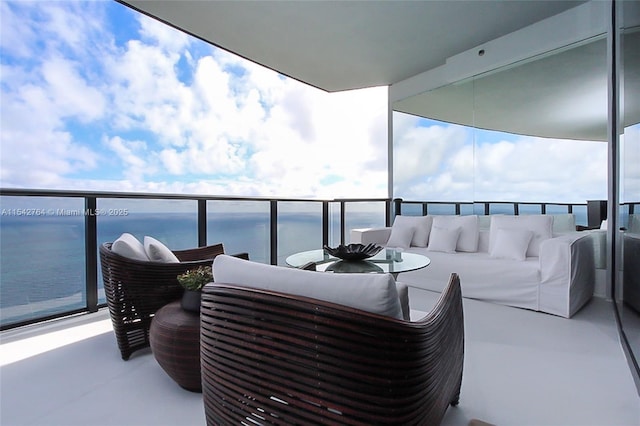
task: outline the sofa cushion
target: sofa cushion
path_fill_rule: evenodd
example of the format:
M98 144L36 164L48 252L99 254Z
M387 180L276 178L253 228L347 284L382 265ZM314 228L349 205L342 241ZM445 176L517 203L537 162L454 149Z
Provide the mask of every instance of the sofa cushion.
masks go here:
M144 244L143 242L145 252L150 260L153 261L169 263L179 263L179 260L171 250L161 242L149 236L145 236L144 239Z
M525 229L515 229L501 228L497 230L495 242L489 253L491 257L517 260L522 261L526 259L526 253L533 234L533 232Z
M414 231L410 246L418 247L427 247L428 242L433 219L433 216L411 216L397 215L394 220L393 226L392 228L398 227L403 228L413 228Z
M428 248L429 251L436 251L448 253L455 253L457 244L461 231L461 227L451 228L444 228L437 226L433 226L431 232Z
M478 248L478 220L477 215L437 215L433 217L432 228L437 226L441 228L450 229L460 228L460 234L456 246L456 251L469 252L476 252Z
M149 261L149 258L146 253L143 245L136 237L129 233L123 233L119 238L114 241L111 247L112 252L132 259L144 261Z
M491 252L496 240L498 229L518 229L531 231L533 234L528 246L526 256L535 257L539 257L540 246L541 242L552 237L552 231L553 217L549 215L518 215L514 216L508 215L500 215L491 218L489 251Z
M359 309L403 320L403 314L394 278L389 274L368 274L353 273L345 274L318 272L263 264L226 255L219 255L214 259L213 268L215 282L275 291L318 299Z
M401 248L405 249L410 247L415 231L415 227L409 227L402 225L398 226L393 226L391 229L391 233L388 240L386 246L394 248Z

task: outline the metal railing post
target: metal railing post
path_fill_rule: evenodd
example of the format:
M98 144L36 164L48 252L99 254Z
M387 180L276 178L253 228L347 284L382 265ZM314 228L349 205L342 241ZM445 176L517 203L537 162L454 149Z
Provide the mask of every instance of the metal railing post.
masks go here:
M394 206L394 216L397 215L401 215L402 213L402 202L403 202L402 198L397 198L393 200Z
M322 204L322 240L323 248L325 245L329 245L329 201L323 201Z
M277 200L271 200L270 203L270 264L277 265L278 255L278 234L277 230L278 214L278 204Z
M85 277L86 307L89 312L97 312L98 308L97 275L98 268L97 225L97 204L96 197L84 197L85 205L84 215L85 229Z
M340 204L340 209L341 207L340 214L340 244L344 245L345 243L345 231L346 225L345 220L346 222L345 207L345 201L341 199Z
M198 228L198 246L203 247L207 245L207 201L204 199L198 199L198 210L197 214Z

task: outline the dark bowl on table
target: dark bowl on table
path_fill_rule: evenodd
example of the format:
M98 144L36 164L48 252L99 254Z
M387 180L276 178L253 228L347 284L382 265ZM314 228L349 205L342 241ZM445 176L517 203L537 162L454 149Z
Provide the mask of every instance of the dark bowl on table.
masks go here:
M379 266L369 261L365 260L350 260L348 261L344 260L340 260L333 263L326 268L326 271L337 273L381 273L385 271Z
M375 255L382 250L382 247L376 244L369 244L365 245L356 243L354 244L344 245L340 245L336 248L332 248L328 246L324 246L324 251L330 255L346 261L351 261L367 259Z

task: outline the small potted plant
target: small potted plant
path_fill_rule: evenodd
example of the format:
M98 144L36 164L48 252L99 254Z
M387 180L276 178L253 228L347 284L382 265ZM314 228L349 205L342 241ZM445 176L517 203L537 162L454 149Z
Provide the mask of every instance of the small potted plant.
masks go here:
M182 274L177 276L177 280L185 290L185 291L181 300L181 305L184 310L195 312L200 312L201 290L204 286L206 284L213 281L212 269L211 266L200 266L196 269L189 270Z

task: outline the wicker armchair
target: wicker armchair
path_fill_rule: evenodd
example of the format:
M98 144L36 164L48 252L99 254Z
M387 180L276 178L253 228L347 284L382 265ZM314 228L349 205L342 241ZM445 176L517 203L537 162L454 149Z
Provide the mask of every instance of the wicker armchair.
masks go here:
M201 370L207 425L234 424L278 425L283 424L416 425L438 425L449 405L457 405L461 389L464 349L463 310L459 277L453 273L450 281L433 310L419 321L411 322L386 317L331 303L293 295L215 283L208 284L204 290L201 309Z
M180 298L184 290L178 282L176 276L188 270L203 265L211 265L214 257L225 252L222 244L173 252L181 263L166 263L134 260L111 252L111 243L103 243L99 249L104 287L108 306L121 356L125 361L135 351L149 346L149 329L153 315L161 307Z

